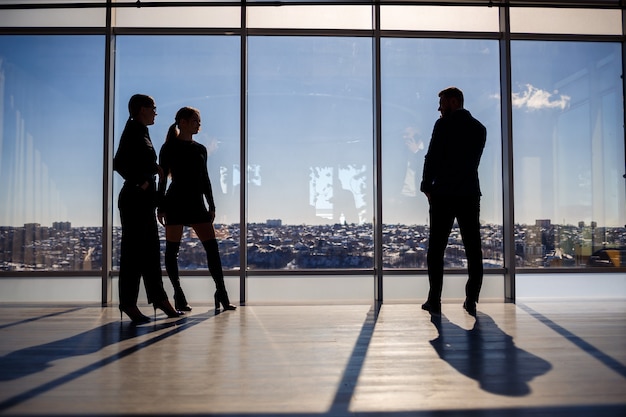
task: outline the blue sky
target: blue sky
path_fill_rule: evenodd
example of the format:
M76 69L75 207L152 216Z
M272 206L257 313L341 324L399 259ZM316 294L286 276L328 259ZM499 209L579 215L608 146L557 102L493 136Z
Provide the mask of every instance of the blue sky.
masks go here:
M337 222L342 214L349 222L371 222L373 214L373 145L371 39L361 38L250 37L248 45L248 89L249 221L259 222L278 217L288 224L323 224ZM597 220L599 224L624 225L624 159L619 44L586 44L566 42L513 42L513 89L517 222L533 223L536 218L549 218L555 223ZM104 53L103 36L1 36L0 41L0 73L4 76L0 146L0 224L16 225L31 222L71 221L75 225L99 225L101 221ZM387 223L426 224L428 203L419 192L413 195L404 191L408 152L405 143L407 135L423 145L415 160L419 182L423 157L437 113L438 91L453 84L465 91L466 107L488 127L488 140L480 170L483 191L482 220L489 223L502 222L498 44L495 40L382 39L383 221ZM150 131L157 151L178 108L190 104L202 112L202 131L195 138L211 150L209 166L221 223L236 223L239 219L239 38L224 36L118 36L116 44L115 143L127 117L126 102L133 93L147 93L156 99L158 116ZM115 197L122 181L114 174Z

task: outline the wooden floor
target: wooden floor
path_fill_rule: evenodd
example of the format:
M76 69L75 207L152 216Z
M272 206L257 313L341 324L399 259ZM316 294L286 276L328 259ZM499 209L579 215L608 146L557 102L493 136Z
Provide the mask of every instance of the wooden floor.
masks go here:
M213 415L236 416L523 416L626 416L626 301L593 301L547 301L512 304L480 303L477 320L466 314L458 303L444 304L441 318L433 318L414 304L306 306L244 306L233 312L213 313L208 306L195 305L193 313L182 319L169 319L160 313L152 323L133 327L125 316L121 323L116 307L0 304L0 416L204 416ZM148 314L149 306L140 306Z

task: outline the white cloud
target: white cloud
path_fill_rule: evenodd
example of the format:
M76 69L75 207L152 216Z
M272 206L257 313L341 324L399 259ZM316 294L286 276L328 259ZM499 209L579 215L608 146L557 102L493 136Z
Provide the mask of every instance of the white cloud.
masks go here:
M526 84L526 90L519 93L512 93L512 103L515 108L526 108L531 111L549 108L559 108L563 110L568 107L571 97L564 95L559 95L557 90L552 93L535 87L530 84Z

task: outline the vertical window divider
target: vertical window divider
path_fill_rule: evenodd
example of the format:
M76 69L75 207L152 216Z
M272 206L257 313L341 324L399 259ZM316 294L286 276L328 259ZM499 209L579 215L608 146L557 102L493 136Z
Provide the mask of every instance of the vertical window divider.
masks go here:
M247 228L247 180L248 176L247 169L248 154L247 149L247 39L248 35L247 26L247 1L243 0L240 7L241 18L240 49L240 158L240 231L239 244L240 268L239 273L240 291L239 296L241 305L244 305L247 300Z
M113 121L114 79L115 49L114 45L115 39L112 28L113 11L112 0L107 0L106 11L105 56L104 85L104 115L103 138L103 171L102 224L101 236L102 248L101 287L101 302L103 306L107 305L112 302L112 279L111 275L112 269L112 218L112 178L113 172L112 168L113 148Z
M504 278L504 297L506 302L515 302L515 247L514 224L514 185L512 128L511 65L510 8L505 6L499 8L500 22L500 51L501 117L502 159L503 236Z
M380 3L376 2L372 7L374 31L373 35L373 80L374 84L373 88L374 96L374 162L374 187L375 204L373 224L374 236L374 299L377 304L382 303L384 298L383 286L383 258L382 239L383 235L382 214L383 210L382 199L382 131L381 122L382 118L381 89L381 59L380 55L381 51L380 8Z
M623 104L623 117L626 122L626 81L625 77L626 73L626 8L622 8L622 46L621 50L622 54L621 58L622 60L622 88L623 92L622 96ZM626 147L625 145L624 156L624 160L626 164ZM626 146L626 131L624 139L624 143ZM626 180L626 172L624 172L623 176ZM620 3L624 3L622 0Z

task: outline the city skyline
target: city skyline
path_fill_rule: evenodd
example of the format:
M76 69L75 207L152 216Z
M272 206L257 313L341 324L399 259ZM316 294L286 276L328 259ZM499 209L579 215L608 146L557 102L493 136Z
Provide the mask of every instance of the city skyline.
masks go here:
M246 265L248 269L296 270L301 269L371 269L374 264L374 242L371 225L282 225L279 219L249 225L246 234ZM570 267L600 266L607 267L626 265L626 228L605 228L593 224L559 225L543 219L530 226L516 225L514 229L516 267ZM102 232L100 227L73 227L67 222L57 222L51 228L35 224L27 224L22 227L0 227L0 270L7 271L50 270L99 270L103 267ZM404 268L426 269L429 226L386 225L383 230L381 245L384 269ZM481 228L484 268L504 268L503 238L502 225L488 225ZM236 226L218 225L217 232L224 269L240 270L240 229ZM191 228L186 228L181 239L180 268L186 270L206 269L206 256ZM463 244L458 227L453 227L445 257L446 268L467 268ZM112 269L117 270L121 227L113 227L112 232ZM165 233L160 229L161 250L165 249Z

